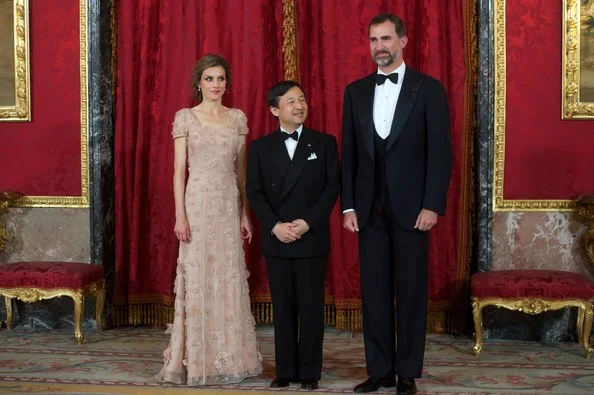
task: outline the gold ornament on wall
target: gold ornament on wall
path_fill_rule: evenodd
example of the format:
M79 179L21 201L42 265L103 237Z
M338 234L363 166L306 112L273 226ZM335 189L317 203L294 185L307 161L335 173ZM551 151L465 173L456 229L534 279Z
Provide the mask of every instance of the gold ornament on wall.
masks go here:
M8 211L8 207L15 203L18 199L22 197L22 194L16 192L8 191L0 191L0 216ZM0 222L0 252L1 254L6 247L8 242L8 235L5 229Z
M582 237L582 243L587 255L593 264L594 262L594 196L581 196L577 201L578 213L582 216L590 221L589 228L586 232Z

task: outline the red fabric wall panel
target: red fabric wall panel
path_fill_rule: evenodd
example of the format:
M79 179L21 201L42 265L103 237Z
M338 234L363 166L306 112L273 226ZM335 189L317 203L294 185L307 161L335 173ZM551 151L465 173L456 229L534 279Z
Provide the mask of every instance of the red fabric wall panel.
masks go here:
M506 1L506 59L507 63L504 195L504 199L572 199L581 194L594 194L594 120L561 120L562 52L562 23L563 13L561 2L551 2L547 0L526 0L522 1Z
M79 0L42 0L30 5L30 55L32 114L32 122L0 122L0 190L11 189L32 196L81 196L81 160L80 81Z

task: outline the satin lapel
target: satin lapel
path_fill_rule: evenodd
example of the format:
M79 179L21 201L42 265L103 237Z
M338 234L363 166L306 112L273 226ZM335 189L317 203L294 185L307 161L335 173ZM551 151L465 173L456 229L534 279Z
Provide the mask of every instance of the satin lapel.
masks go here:
M368 76L360 93L360 100L358 105L359 113L359 117L363 134L363 139L366 147L372 159L374 158L374 135L375 131L373 117L373 110L375 91L375 80L372 73L372 75Z
M286 173L291 161L284 141L281 134L280 130L276 130L273 134L269 140L268 138L268 150L272 153L273 159L281 175L285 177Z
M291 189L297 181L310 155L314 150L317 143L317 139L315 139L312 133L310 133L308 129L304 128L301 133L293 158L287 171L281 195L281 198L285 196ZM315 160L322 160L320 158Z
M388 151L395 142L402 131L404 126L417 99L422 81L418 77L418 73L412 69L407 68L395 111L394 117L386 148Z

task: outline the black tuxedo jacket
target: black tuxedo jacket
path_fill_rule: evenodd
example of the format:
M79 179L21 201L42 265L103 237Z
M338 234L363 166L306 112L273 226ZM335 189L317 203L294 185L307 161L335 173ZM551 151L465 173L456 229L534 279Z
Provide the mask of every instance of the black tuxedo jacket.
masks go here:
M336 138L330 135L308 129L303 127L292 162L279 129L252 142L249 149L247 175L247 194L251 207L259 221L261 226L261 253L266 255L291 258L310 257L328 254L330 248L329 229L329 216L337 199L339 187L339 171ZM300 239L288 244L282 243L270 232L278 222L290 222L296 219L304 219L311 228Z
M406 67L405 74L385 152L387 182L389 201L396 219L404 230L413 230L418 215L422 208L444 214L452 166L452 152L450 140L450 123L446 92L442 84L434 78ZM374 132L373 110L375 87L374 73L350 84L345 89L342 132L342 181L341 200L342 210L355 209L361 229L367 222L373 198L374 176Z

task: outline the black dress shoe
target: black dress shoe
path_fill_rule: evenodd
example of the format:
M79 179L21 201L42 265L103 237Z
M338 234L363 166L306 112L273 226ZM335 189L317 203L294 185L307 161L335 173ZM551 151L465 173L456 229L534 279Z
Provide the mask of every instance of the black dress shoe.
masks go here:
M305 380L301 380L301 388L303 389L310 390L314 390L318 389L318 380L310 379L303 379Z
M276 378L271 382L270 387L273 388L279 388L288 387L290 384L290 380L285 378Z
M373 377L369 377L368 379L354 387L354 392L363 393L373 392L377 390L381 387L385 387L387 388L396 386L396 381L394 377L385 377L381 378Z
M412 395L417 393L417 388L415 382L413 378L403 377L399 377L398 379L397 392L396 390L397 395Z

